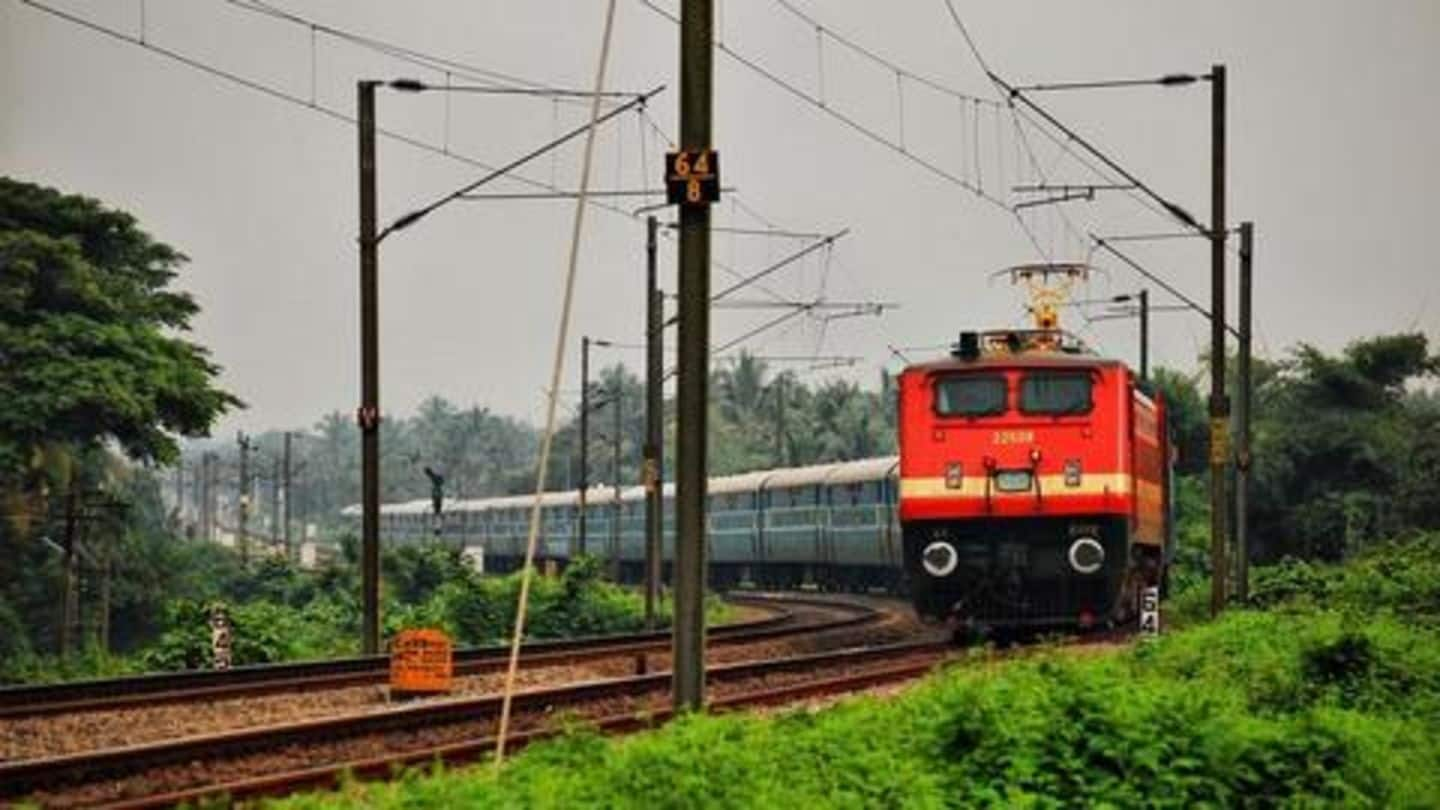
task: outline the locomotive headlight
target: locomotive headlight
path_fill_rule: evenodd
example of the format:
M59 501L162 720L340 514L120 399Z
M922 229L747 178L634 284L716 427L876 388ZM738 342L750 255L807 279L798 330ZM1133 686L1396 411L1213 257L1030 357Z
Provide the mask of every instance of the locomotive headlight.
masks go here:
M1081 463L1079 459L1067 459L1064 465L1064 482L1067 487L1076 487L1080 486L1082 477L1081 468Z
M941 541L935 541L926 546L922 552L921 557L922 564L927 573L937 578L947 576L955 570L958 564L958 554L954 546L947 542Z
M1091 574L1100 570L1105 560L1105 552L1103 546L1093 537L1083 536L1074 540L1068 549L1068 559L1071 566L1078 574Z

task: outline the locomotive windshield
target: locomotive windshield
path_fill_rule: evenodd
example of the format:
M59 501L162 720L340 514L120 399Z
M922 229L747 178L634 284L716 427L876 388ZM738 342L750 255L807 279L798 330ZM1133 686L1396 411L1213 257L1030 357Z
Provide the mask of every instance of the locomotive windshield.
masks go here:
M936 383L935 411L942 416L953 416L976 417L995 415L1005 412L1007 387L1005 378L1000 375L964 375L942 378Z
M1088 413L1092 407L1092 379L1088 373L1053 373L1035 374L1025 375L1021 382L1019 406L1022 413L1029 415L1064 415Z

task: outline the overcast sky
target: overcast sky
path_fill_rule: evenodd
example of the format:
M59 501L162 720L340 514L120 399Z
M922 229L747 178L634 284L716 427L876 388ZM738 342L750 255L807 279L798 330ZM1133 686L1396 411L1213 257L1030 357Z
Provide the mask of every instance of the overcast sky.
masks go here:
M1226 63L1229 73L1230 219L1256 221L1257 350L1275 356L1301 340L1333 349L1358 336L1409 328L1440 335L1440 269L1425 234L1434 224L1440 137L1440 2L1041 2L956 0L990 67L1014 83L1151 76ZM330 409L353 411L358 398L357 200L354 126L226 81L11 0L0 0L0 172L94 197L134 213L149 232L191 257L179 283L201 302L194 338L212 349L226 387L251 404L216 429L302 428ZM1014 263L1089 256L1077 234L1171 233L1179 228L1122 192L1025 215L1033 243L1013 215L848 127L723 54L716 53L715 142L732 195L716 208L716 225L852 233L767 282L778 297L896 302L883 318L797 319L746 344L763 355L858 355L863 361L848 370L806 372L815 381L836 373L872 386L892 346L943 345L960 330L1018 324L1022 296L989 274ZM555 334L573 204L559 201L459 202L386 241L381 252L382 408L406 414L432 392L538 422ZM772 0L718 0L725 45L870 129L965 182L1012 205L1014 183L1098 181L1034 127L1021 123L1035 159L1016 140L1012 115L981 105L977 162L975 108L919 83L852 52ZM138 39L168 49L330 109L353 114L356 78L413 76L443 83L445 76L219 0L42 1ZM275 0L270 4L320 24L553 86L585 88L593 81L604 8L600 0L376 3ZM1203 218L1209 210L1209 90L1201 85L1047 95L1040 100L1157 189ZM584 106L542 99L384 94L377 105L382 126L491 164L504 161L583 121ZM990 100L996 96L940 1L793 0L796 8L913 74ZM639 343L643 309L643 219L592 208L587 227L572 333ZM609 88L634 91L669 84L648 112L666 133L677 130L677 29L637 0L620 0ZM476 167L395 141L380 142L381 222L387 222L478 175ZM631 189L658 185L663 145L655 131L627 113L598 140L594 187ZM1196 239L1130 245L1135 255L1189 295L1208 300L1208 246ZM1156 363L1190 368L1207 339L1206 322L1190 313L1156 315L1152 355ZM803 246L802 240L716 234L714 259L744 272ZM1068 322L1107 354L1135 357L1133 321ZM579 174L579 144L526 169L529 178L573 189ZM1141 281L1121 264L1096 255L1102 270L1082 297L1137 290ZM777 314L722 310L711 321L716 346ZM674 244L661 248L663 284L673 292ZM572 349L566 377L575 388L579 361ZM639 352L596 357L640 364Z

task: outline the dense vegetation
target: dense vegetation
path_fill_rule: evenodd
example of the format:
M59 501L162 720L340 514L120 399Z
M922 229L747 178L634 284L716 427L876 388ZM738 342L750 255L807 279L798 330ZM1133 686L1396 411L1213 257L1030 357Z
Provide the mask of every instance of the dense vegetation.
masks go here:
M208 544L169 544L190 554L174 560L190 577L170 583L169 598L154 607L143 632L131 628L133 644L112 655L92 647L85 655L62 662L26 649L8 649L0 661L0 682L51 680L94 675L209 667L212 643L206 616L213 605L225 605L234 629L233 663L238 665L358 654L360 627L358 568L353 553L315 571L303 571L276 557L246 568L230 550ZM446 630L458 645L500 644L512 629L519 585L519 575L480 577L453 549L404 547L386 550L382 561L384 636L412 627L436 627ZM643 629L643 603L638 593L601 580L599 562L588 557L567 568L560 576L533 579L526 637L541 638L633 632ZM710 621L723 621L729 614L719 603L710 604ZM0 614L0 632L21 624L18 617ZM662 602L657 612L659 622L669 622L669 604Z
M1440 534L1373 548L1346 566L1293 564L1257 571L1254 609L1235 610L1218 620L1110 653L1057 650L989 667L980 653L895 700L860 698L818 713L794 712L772 717L690 717L652 733L612 742L580 730L522 753L499 774L485 767L350 789L342 796L308 796L281 803L285 807L367 806L644 807L747 806L763 807L1362 806L1436 806L1440 797L1440 600Z
M202 347L182 337L198 308L189 295L170 288L186 257L143 232L134 218L94 200L0 177L0 451L0 663L9 662L33 649L74 651L85 634L101 642L146 630L155 598L143 591L176 578L205 576L202 569L176 567L193 552L177 548L161 527L159 502L148 476L133 463L167 463L179 457L179 437L203 436L219 416L240 402L212 384L219 371Z

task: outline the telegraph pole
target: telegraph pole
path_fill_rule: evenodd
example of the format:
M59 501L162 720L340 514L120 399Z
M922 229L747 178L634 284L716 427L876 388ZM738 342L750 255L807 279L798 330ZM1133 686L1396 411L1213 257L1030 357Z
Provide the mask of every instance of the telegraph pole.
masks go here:
M199 484L200 488L199 503L199 533L201 538L206 541L212 540L210 532L211 510L211 495L212 479L211 456L209 451L203 451L201 457L201 470Z
M661 576L663 515L663 392L663 297L658 284L657 257L657 218L651 215L647 220L647 339L646 440L644 448L644 483L646 488L645 553L646 585L644 611L646 627L653 630Z
M248 454L252 440L242 432L237 432L237 442L239 446L239 471L238 494L237 541L241 557L242 566L248 565L249 557L248 523L249 501Z
M1212 571L1211 614L1216 616L1223 610L1227 595L1228 500L1226 490L1226 469L1230 459L1228 432L1229 403L1225 391L1225 332L1226 328L1225 261L1226 220L1225 216L1226 134L1226 67L1218 64L1212 67L1212 143L1211 262L1212 301L1211 306L1211 394L1209 402L1210 436L1211 567Z
M362 374L361 404L357 417L362 436L362 654L373 655L380 651L379 594L379 515L380 505L379 450L378 289L377 278L378 260L375 95L378 82L363 80L357 83L359 168L361 370Z
M291 533L292 497L291 477L292 471L292 434L289 430L283 434L283 487L284 495L282 521L282 534L286 559L294 562L294 552Z
M621 484L622 422L622 409L623 377L617 373L616 388L611 398L611 405L614 412L612 469L614 492L613 517L612 521L610 567L612 581L618 582L620 578L620 551L622 535L620 529L620 524L623 512L621 502L622 488Z
M680 204L679 258L678 389L675 593L675 626L673 636L673 703L676 710L701 710L705 702L705 631L703 606L706 566L707 403L709 336L710 260L710 221L708 204ZM680 16L680 66L681 88L679 146L683 152L707 153L712 145L713 48L713 0L682 0Z
M1142 381L1148 381L1149 355L1149 298L1147 289L1141 289L1138 294L1139 306L1140 336L1140 377Z
M274 549L274 545L280 541L280 527L282 475L282 458L277 455L272 458L271 482L271 524L269 534L272 554Z
M1248 535L1248 485L1251 462L1250 427L1253 400L1252 355L1252 268L1253 222L1240 223L1239 304L1240 336L1239 340L1237 416L1236 481L1235 493L1237 577L1236 588L1237 597L1243 602L1248 599L1249 540Z
M65 506L65 528L63 552L63 583L61 599L61 623L59 637L60 656L68 659L72 645L72 635L78 620L78 579L79 571L77 551L78 492L80 485L79 476L72 472L67 487Z
M579 438L580 464L578 491L578 555L585 555L587 548L586 504L588 485L588 445L589 387L588 379L590 338L582 335L581 374L580 434Z
M776 405L775 450L774 448L775 466L786 466L785 453L785 378L784 373L777 375L775 383Z

